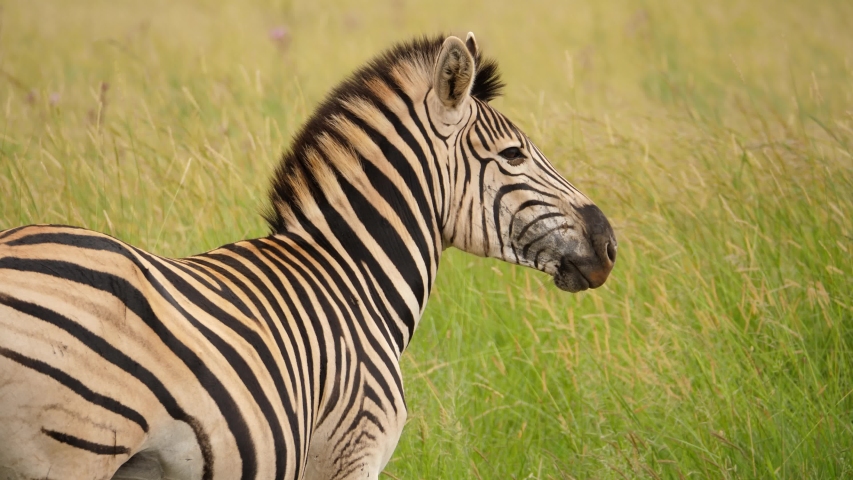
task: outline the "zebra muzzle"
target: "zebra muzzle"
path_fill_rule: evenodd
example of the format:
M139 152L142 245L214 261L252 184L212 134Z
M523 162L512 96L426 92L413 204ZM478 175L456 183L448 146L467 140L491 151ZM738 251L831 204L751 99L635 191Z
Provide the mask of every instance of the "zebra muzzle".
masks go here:
M617 242L611 225L600 209L594 205L588 205L577 209L585 225L586 239L588 246L579 252L566 254L561 257L560 264L554 278L555 285L565 291L576 292L592 288L597 288L604 284L613 268L616 260L617 250Z

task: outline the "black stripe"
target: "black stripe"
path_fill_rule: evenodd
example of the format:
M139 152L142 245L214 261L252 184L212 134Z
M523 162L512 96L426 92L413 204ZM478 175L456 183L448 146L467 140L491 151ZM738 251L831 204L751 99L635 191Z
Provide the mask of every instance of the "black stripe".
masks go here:
M471 180L471 168L469 158L463 143L459 140L454 146L454 150L456 150L457 165L461 163L464 170L464 174L462 180L462 191L458 199L465 199ZM470 130L460 133L460 137L456 137L458 141L463 134L468 141L469 149L473 150L469 138L470 134ZM459 157L463 158L461 162L457 161ZM456 180L458 183L458 175Z
M376 392L366 381L363 390L363 394L360 411L358 417L363 418L374 424L381 433L385 433L385 428L382 423L370 410L366 409L364 403L368 399L381 409L384 403L381 398ZM360 421L358 418L355 423Z
M502 136L510 137L511 135L509 130L508 121L504 116L496 111L495 109L490 110L493 112L495 117L497 126L497 130L501 133Z
M445 184L440 177L439 182L442 205L442 209L439 213L441 220L440 226L443 232L449 211L449 202L446 201ZM426 117L425 119L436 138L439 138L447 147L447 140L449 137L442 136L437 130L431 119L430 114L429 107L427 103L428 94L424 98L422 102ZM427 140L433 159L437 161L437 156L435 153L431 137L428 137L423 126L418 122L421 132ZM440 173L440 168L438 168L438 162L436 162L436 170ZM452 182L448 182L448 188L452 188ZM434 196L436 192L432 192ZM413 118L417 118L415 115Z
M486 151L491 151L489 143L483 135L480 126L481 122L476 122L473 129L479 139L481 144Z
M435 194L439 194L444 209L445 187L443 176L436 160L436 155L432 139L428 134L416 111L413 100L400 88L398 92L399 96L407 106L409 116L419 131L422 139L429 149L429 160L428 164L421 160L423 167L424 175L429 189L429 193L432 197L432 210L434 214L440 216L442 212L438 212L436 206L438 200ZM441 250L442 249L433 247L433 261L437 266ZM429 167L432 166L436 167L436 178L433 180ZM439 239L440 231L436 230L430 233ZM434 223L437 228L440 219L436 218ZM439 186L436 192L435 185Z
M539 200L533 199L535 200L527 200L517 207L516 214L528 208L535 206L540 206L553 207L554 205L550 203Z
M432 122L430 118L430 111L429 106L427 100L429 98L429 94L434 88L430 88L424 98L422 102L424 108L427 115L427 120L429 123L432 131L435 136L445 142L450 137L440 134Z
M550 218L558 217L562 217L565 215L561 212L550 212L541 215L529 221L518 233L516 238L521 241L524 236L529 229L533 227L537 223L546 220ZM510 230L515 223L515 222L511 222ZM516 217L513 215L513 219Z
M97 393L86 387L83 383L64 372L42 361L28 357L15 351L0 347L0 355L33 370L50 377L92 404L102 407L135 423L147 434L149 430L149 426L146 420L140 413L110 397ZM10 298L0 293L0 303L14 309Z
M343 363L340 356L336 357L339 364L337 367L339 374L339 380L335 386L336 391L340 385L348 381L340 376L349 372L342 372L341 368L343 364L349 365L355 372L354 384L360 383L361 378L360 373L362 368L366 368L369 372L383 388L383 392L392 403L392 407L396 412L396 407L393 403L393 396L387 385L382 378L381 373L373 362L362 363L357 359L353 360L357 363L353 364L348 350L342 353L349 359ZM335 317L334 313L331 309L331 307L327 307L327 299L320 292L324 292L329 295L329 299L333 299L344 316L347 316L347 310L338 297L331 297L332 290L329 284L319 285L318 298L323 303L326 314L326 318L330 319ZM338 422L330 435L334 437L336 432L341 426L342 421L347 417L349 412L354 405L357 398L357 395L350 395L348 402L340 416ZM318 420L318 424L324 420L328 414L330 409L336 406L330 402L325 410ZM378 401L378 397L374 394L373 400L376 405L381 407L382 403ZM346 294L347 290L341 285L337 285L342 294ZM326 278L334 271L326 270ZM310 282L309 277L304 275L305 280ZM323 276L316 276L322 281ZM312 265L306 261L305 266ZM294 266L293 270L302 268ZM358 336L353 336L354 340ZM333 401L337 397L332 397ZM389 373L394 371L390 369Z
M254 317L251 311L242 299L236 295L231 286L227 285L217 276L212 274L212 271L222 273L214 266L209 264L205 259L204 254L199 256L186 258L184 262L171 264L176 268L179 269L213 292L218 293L223 303L231 304L243 314L248 319L258 321Z
M482 119L485 123L487 127L483 129L493 144L496 144L496 134L494 137L492 134L494 127L492 123L489 118L489 114L488 112L492 109L479 100L475 100L477 107L477 118Z
M335 435L342 426L344 421L355 406L357 398L361 392L354 390L350 394L345 406L338 416L338 420L334 427L330 433L328 438L335 438ZM352 385L357 386L361 386L363 389L364 383L362 381L361 368L362 364L358 359L353 363L348 364L352 368L354 372ZM332 450L337 450L341 442L347 440L348 436L346 435L340 435ZM343 430L350 431L353 424Z
M486 220L487 209L485 199L485 175L488 164L480 163L479 166L479 174L478 181L479 199L480 221L484 243L484 254L488 255L491 241ZM497 237L502 235L500 231L496 231ZM471 224L473 227L473 222Z
M553 232L562 228L562 226L557 226L546 231L541 234L540 235L524 245L522 249L522 256L527 257L528 252L533 245L546 238ZM538 270L538 265L536 265L536 266Z
M130 448L117 445L105 445L92 442L66 434L42 428L42 433L62 443L100 455L126 455L130 453Z
M471 140L471 134L466 136L468 146L471 150L473 155L480 161L479 166L478 187L479 197L480 223L482 231L481 233L484 243L484 253L488 255L491 241L487 225L486 218L487 209L485 202L485 179L486 169L489 164L499 164L491 159L481 159L474 149ZM488 147L482 135L478 125L484 122L479 121L475 125L474 130L484 147ZM497 231L497 236L501 236L500 231ZM478 114L478 120L480 119ZM470 225L473 225L473 221Z

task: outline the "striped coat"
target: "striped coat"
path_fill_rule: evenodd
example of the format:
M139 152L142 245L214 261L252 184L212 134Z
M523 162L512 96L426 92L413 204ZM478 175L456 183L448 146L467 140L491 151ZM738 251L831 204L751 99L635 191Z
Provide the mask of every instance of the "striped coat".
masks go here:
M495 63L482 57L472 34L466 38L426 38L393 47L336 88L299 133L274 174L267 217L272 230L268 237L243 241L180 260L159 257L102 234L67 226L29 226L0 232L0 478L376 479L396 446L407 417L399 359L415 331L433 284L442 250L452 247L545 271L563 291L600 287L613 267L617 245L607 219L591 201L560 176L524 133L488 104L501 87Z

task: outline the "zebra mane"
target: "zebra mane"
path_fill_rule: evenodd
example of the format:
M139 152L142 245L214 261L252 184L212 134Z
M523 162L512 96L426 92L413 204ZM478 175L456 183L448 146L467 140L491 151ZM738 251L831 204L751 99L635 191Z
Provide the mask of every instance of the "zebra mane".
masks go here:
M348 101L357 99L380 105L381 101L369 86L369 80L380 79L394 90L399 92L398 82L390 74L394 66L409 65L421 70L431 79L432 69L446 35L421 36L407 42L396 44L361 67L331 91L298 132L274 173L270 195L271 203L263 213L273 233L285 232L293 214L302 210L301 197L323 195L317 164L317 152L323 151L323 144L331 138L343 145L350 144L335 128L336 118L346 114ZM475 60L476 66L475 78L471 91L472 96L484 102L499 97L504 86L495 60L487 57L478 52Z

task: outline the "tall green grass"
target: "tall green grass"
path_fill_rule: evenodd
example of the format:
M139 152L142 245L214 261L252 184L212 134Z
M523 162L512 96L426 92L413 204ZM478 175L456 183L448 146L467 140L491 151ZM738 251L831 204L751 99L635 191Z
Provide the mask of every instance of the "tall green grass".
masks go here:
M474 30L484 50L500 60L509 88L496 105L527 131L558 167L605 211L618 233L619 255L611 280L600 290L571 295L557 291L543 274L451 251L445 254L433 297L403 363L411 419L386 473L390 478L844 478L853 476L853 324L853 4L830 1L681 2L673 0L585 2L430 2L338 2L336 7L275 1L82 1L12 0L2 5L0 36L0 229L35 222L69 223L103 231L160 254L180 256L267 232L260 218L270 173L292 134L326 92L350 71L390 43L422 32ZM283 38L270 38L270 28L287 27Z

